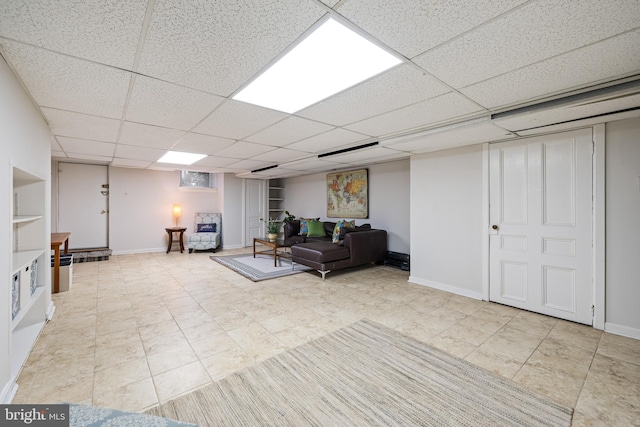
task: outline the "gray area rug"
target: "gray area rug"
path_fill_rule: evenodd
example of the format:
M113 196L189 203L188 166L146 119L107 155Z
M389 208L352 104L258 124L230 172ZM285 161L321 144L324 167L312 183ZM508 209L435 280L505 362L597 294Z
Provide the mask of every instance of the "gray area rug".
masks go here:
M496 375L376 323L363 320L228 376L213 384L149 410L150 414L205 426L359 426L378 425L427 426L570 426L573 411L533 393L510 380Z
M276 278L300 273L301 272L311 270L310 268L300 264L296 264L293 270L291 266L291 260L279 257L277 266L274 266L274 261L272 256L261 254L257 254L255 259L252 254L240 254L242 255L224 256L210 256L211 259L221 264L254 281L258 281Z

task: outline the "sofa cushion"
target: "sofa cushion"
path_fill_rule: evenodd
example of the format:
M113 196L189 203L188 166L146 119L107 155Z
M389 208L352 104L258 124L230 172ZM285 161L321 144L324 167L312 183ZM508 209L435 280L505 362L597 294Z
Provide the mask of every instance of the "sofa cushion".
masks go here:
M307 224L308 229L307 236L310 237L320 237L325 236L325 232L324 223L320 221L309 221Z
M311 261L319 263L325 263L339 260L349 258L350 252L347 248L328 242L314 242L310 243L297 244L291 247L292 255L298 257L310 260Z
M289 221L285 221L284 224L283 230L285 239L290 237L299 235L300 233L300 221L298 220L291 220Z
M346 228L355 228L355 220L349 221L343 219L338 221L335 226L332 233L332 242L334 243L338 243L339 241L341 229Z
M317 218L300 218L300 222L299 233L300 235L307 234L308 232L308 222L313 221L319 221L319 217Z

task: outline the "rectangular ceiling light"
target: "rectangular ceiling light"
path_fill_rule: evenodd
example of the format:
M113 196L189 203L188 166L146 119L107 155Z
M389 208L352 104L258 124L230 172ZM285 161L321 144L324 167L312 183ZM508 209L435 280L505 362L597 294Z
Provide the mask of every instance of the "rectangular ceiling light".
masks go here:
M170 163L175 164L190 165L206 157L206 154L199 154L173 151L169 151L156 162L161 163Z
M237 100L289 113L293 113L389 69L403 61L389 53L333 19L329 19L252 82L232 98Z

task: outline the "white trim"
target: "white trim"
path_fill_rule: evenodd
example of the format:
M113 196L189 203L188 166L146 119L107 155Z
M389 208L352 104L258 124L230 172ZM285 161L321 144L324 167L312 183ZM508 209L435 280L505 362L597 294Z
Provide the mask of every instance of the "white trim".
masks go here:
M483 300L483 296L482 293L471 291L470 290L451 285L441 283L429 280L418 278L414 276L409 276L408 282L440 290L462 296L472 298L478 300Z
M140 249L120 250L116 250L112 251L112 255L124 255L142 253L166 252L167 248L165 247L161 247L163 248L144 248Z
M634 328L628 326L610 323L611 322L604 322L604 328L605 332L607 332L618 335L636 339L640 340L640 329Z
M483 143L482 160L483 167L482 176L482 189L483 193L482 198L482 251L481 255L482 259L482 299L488 301L490 297L490 260L489 237L488 231L490 226L490 176L489 153L489 143Z
M52 300L50 302L46 312L46 317L47 321L50 321L52 319L56 309L56 307Z
M7 382L0 393L0 404L10 404L14 398L20 385L13 381L9 381L11 382Z
M592 276L594 293L593 298L594 310L593 327L597 329L605 329L605 300L606 296L605 281L605 273L606 269L605 260L605 226L606 228L605 218L605 124L600 124L593 127L594 152L593 159L593 234L593 247ZM635 336L640 339L640 334Z

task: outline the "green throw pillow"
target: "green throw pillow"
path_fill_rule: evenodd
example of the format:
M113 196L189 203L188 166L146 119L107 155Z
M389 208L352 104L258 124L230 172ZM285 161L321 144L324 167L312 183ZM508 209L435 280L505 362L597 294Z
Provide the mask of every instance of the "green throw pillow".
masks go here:
M310 237L321 237L325 236L324 223L320 221L309 221L308 224L308 231L307 236Z

